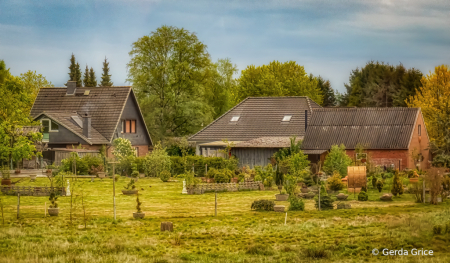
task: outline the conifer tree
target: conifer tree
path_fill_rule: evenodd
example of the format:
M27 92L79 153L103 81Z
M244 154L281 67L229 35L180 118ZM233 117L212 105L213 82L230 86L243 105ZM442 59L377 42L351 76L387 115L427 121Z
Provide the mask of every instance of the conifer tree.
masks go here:
M398 170L396 170L394 175L392 188L391 191L391 193L395 196L404 194L403 193L403 185L400 179Z
M82 85L82 78L81 80L82 74L80 68L80 66L78 62L77 61L75 68L75 76L74 80L76 81L76 87L81 87Z
M69 75L69 81L75 81L76 79L76 63L74 54L72 53L70 60L70 64L69 68L70 72L68 73Z
M111 75L109 73L109 61L108 63L106 58L105 56L105 61L103 63L103 72L101 78L102 79L101 82L100 86L113 86L113 82L111 82Z
M97 86L97 82L95 72L91 66L89 73L90 88L91 87L95 87Z
M86 64L85 73L84 71L83 86L85 87L89 87L90 82L90 78L88 66Z

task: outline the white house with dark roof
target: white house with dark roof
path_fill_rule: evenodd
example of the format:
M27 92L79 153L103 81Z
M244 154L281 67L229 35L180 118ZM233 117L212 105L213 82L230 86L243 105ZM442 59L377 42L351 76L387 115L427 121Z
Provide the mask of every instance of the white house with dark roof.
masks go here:
M227 140L235 145L230 152L239 159L239 166L246 166L265 165L270 162L270 158L277 150L290 146L290 136L296 136L298 141L303 139L307 127L313 111L322 107L307 97L249 97L244 100L200 131L189 138L189 142L196 142L196 154L206 156L219 156L224 155L219 151L227 146L222 140Z

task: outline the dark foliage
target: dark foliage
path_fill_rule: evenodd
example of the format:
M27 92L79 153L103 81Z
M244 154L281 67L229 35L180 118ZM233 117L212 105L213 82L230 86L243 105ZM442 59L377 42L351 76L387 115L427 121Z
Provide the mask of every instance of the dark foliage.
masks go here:
M334 208L333 204L334 200L328 195L324 196L321 196L320 199L320 209L323 210L331 210ZM315 205L316 209L319 209L319 202L318 198L315 198Z
M348 106L369 107L406 107L406 98L415 94L417 88L421 86L422 73L418 70L413 68L407 69L401 64L397 66L371 61L362 68L353 70L349 79L349 84L345 84L347 92L342 99L343 103Z
M298 197L291 195L290 195L288 200L290 204L289 209L289 211L304 211L305 205L302 199Z
M368 201L368 195L366 191L364 191L360 190L362 191L358 194L358 201Z
M268 200L257 200L252 203L251 208L253 210L259 210L270 211L274 211L274 207L275 205L274 201Z

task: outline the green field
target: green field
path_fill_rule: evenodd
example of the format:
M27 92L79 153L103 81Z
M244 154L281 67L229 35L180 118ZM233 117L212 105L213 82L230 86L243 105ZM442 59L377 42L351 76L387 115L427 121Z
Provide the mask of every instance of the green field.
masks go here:
M60 213L58 217L44 217L45 202L49 203L48 197L21 197L21 219L17 219L17 197L3 196L5 224L0 221L0 262L217 262L309 262L314 260L318 262L368 262L388 261L407 262L450 262L450 233L445 234L446 224L450 222L450 203L446 202L437 206L414 203L414 197L408 194L395 198L393 202L382 202L377 200L382 193L369 189L370 195L368 202L351 201L352 209L345 210L315 211L313 200L306 200L306 212L288 212L285 226L285 213L250 211L251 202L258 199L274 199L275 191L224 192L218 194L218 216L214 218L214 194L181 195L182 181L164 183L157 179L142 179L136 184L140 190L140 199L143 203L142 208L147 216L142 220L135 220L132 216L136 205L135 196L125 196L119 191L129 181L122 177L116 184L117 222L113 221L112 192L112 179L107 179L91 182L87 179L78 179L83 184L73 191L79 196L83 189L87 222L85 227L81 199L77 197L71 222L70 217L70 197L59 197ZM434 256L381 256L382 248L401 249L423 248L434 251ZM160 232L160 222L171 221L174 225L174 232ZM49 180L40 177L36 182L23 182L19 185L49 185ZM434 234L432 228L437 225L443 225L442 234ZM375 256L370 253L375 248L380 249L380 255ZM289 202L276 202L287 206ZM348 199L354 199L352 194Z

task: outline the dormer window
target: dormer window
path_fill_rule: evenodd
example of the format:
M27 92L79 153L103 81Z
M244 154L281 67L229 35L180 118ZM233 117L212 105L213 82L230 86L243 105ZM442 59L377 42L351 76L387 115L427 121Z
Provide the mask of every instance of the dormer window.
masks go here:
M239 120L240 116L234 116L231 118L231 122L237 122Z
M293 115L285 115L282 120L284 122L289 122L291 120L292 116Z

